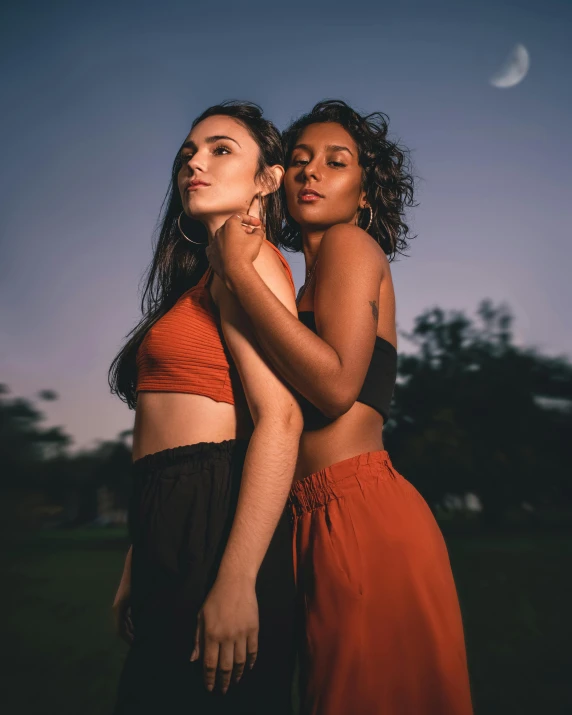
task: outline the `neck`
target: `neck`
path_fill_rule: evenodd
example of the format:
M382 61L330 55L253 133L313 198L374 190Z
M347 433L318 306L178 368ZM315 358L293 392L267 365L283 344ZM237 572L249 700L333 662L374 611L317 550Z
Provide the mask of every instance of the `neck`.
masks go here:
M315 263L318 253L321 241L325 232L325 229L320 229L318 230L314 230L302 231L303 251L305 258L306 270L307 272L311 271Z
M220 215L208 216L201 220L207 231L208 237L208 243L211 243L217 230L222 227L227 220L232 214L227 215Z
M200 219L202 224L205 226L208 234L208 243L211 243L217 230L222 227L231 216L243 213L247 213L253 217L260 218L257 210L247 211L244 209L239 209L234 212L222 215L210 215Z

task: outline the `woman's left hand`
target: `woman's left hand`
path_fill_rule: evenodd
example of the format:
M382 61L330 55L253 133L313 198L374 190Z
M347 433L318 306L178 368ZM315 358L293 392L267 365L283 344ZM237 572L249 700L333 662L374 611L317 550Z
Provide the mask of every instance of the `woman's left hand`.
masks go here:
M264 227L258 218L245 214L237 214L230 217L216 232L212 241L206 249L206 254L211 266L215 272L231 291L232 276L254 262L259 253L265 236Z
M236 683L242 678L245 667L252 668L257 658L259 622L258 606L255 588L255 580L240 576L235 578L226 579L219 574L198 615L194 649L190 657L191 662L198 660L202 656L204 681L208 690L212 691L217 683L224 694L232 681Z

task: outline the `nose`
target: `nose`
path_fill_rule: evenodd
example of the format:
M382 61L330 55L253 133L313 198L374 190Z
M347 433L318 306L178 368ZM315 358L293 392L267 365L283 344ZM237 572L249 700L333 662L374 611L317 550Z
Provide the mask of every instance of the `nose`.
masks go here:
M191 156L187 162L187 164L192 173L200 172L204 172L206 167L206 155L199 150Z
M315 181L321 181L321 174L319 168L319 163L315 157L302 167L301 178L306 181L312 179Z

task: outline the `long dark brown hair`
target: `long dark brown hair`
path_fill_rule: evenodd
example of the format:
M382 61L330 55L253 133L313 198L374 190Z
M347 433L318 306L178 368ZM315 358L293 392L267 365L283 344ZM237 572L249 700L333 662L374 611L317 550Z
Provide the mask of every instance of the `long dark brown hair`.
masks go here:
M373 220L368 232L373 236L391 260L397 253L404 253L410 239L409 228L404 219L406 208L416 205L413 198L414 184L409 153L407 149L388 138L389 117L380 112L362 116L342 100L325 100L315 105L311 111L294 121L283 133L286 167L290 162L293 150L303 130L311 124L331 122L340 124L353 138L358 148L359 163L362 168L362 188L373 211ZM299 226L286 211L286 223L279 242L289 251L302 251L302 238ZM365 229L369 221L369 210L360 212L357 225Z
M160 227L152 261L146 273L141 303L142 319L126 337L126 342L111 364L108 376L111 391L122 399L131 409L135 408L137 375L136 358L138 348L149 328L171 308L185 291L194 286L201 278L208 266L205 250L208 238L206 228L198 221L183 215L185 235L204 245L195 245L185 240L178 229L177 220L183 209L177 183L178 174L182 164L180 148L172 165L171 180L162 207L158 223ZM280 134L272 122L264 118L260 106L250 102L227 101L209 108L193 121L192 128L208 117L221 115L231 117L242 124L249 132L260 148L256 178L267 178L269 167L277 164L284 165L283 152ZM284 216L280 192L276 191L264 197L264 208L267 238L276 244L282 227Z

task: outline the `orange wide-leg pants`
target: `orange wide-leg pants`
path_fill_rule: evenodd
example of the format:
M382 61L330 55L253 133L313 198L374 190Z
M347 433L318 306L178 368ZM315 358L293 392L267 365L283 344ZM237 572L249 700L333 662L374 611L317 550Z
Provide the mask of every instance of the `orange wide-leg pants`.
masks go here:
M333 465L294 483L289 501L294 523L294 552L297 583L303 614L304 633L301 657L301 711L303 715L471 715L472 709L461 615L447 550L439 528L426 502L411 484L394 470L386 450L359 455Z

